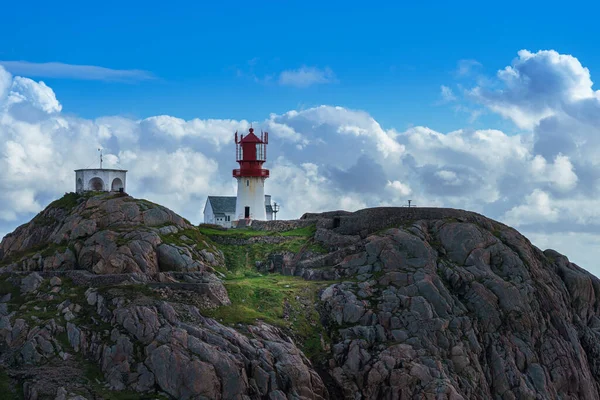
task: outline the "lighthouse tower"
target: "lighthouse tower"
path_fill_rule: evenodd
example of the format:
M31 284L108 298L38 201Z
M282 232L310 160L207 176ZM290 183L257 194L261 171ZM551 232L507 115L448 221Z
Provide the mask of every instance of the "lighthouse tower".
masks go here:
M238 184L236 206L235 220L247 219L262 220L266 220L266 214L264 188L265 179L269 177L269 170L261 168L266 159L266 146L268 143L268 132L261 132L260 138L254 134L254 130L250 127L249 132L246 136L242 135L238 141L238 132L235 133L236 153L236 160L241 168L233 170L233 177L237 179Z

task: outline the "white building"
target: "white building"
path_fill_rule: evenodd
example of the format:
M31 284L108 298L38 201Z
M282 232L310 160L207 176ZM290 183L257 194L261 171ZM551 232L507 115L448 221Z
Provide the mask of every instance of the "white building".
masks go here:
M126 186L126 174L127 170L107 169L83 169L75 170L76 174L76 192L81 193L89 191L99 191L108 192L112 191L117 192L121 191L125 192Z
M216 224L228 228L232 227L232 222L237 219L235 218L237 197L233 196L208 196L204 209L204 223L211 224ZM273 220L273 209L271 203L271 195L264 195L264 211L266 216L266 220Z

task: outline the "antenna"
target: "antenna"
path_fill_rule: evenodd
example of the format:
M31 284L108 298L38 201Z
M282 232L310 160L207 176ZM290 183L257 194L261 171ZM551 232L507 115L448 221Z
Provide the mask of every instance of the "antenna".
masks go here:
M102 169L103 160L102 153L102 149L98 148L98 150L100 153L100 169Z
M410 203L413 201L411 200L409 198L407 207L411 208L412 207L416 207L416 205Z
M274 220L276 220L276 215L280 208L280 207L275 201L272 208L273 210Z

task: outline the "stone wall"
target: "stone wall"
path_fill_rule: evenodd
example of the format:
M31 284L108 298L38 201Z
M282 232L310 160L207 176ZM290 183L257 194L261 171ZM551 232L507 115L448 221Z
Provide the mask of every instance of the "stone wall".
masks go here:
M315 220L287 220L265 221L253 220L251 225L252 229L263 231L281 232L306 227L315 224Z

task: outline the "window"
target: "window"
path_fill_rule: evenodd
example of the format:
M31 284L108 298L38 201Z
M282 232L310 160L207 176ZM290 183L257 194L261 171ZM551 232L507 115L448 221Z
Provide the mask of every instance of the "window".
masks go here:
M256 144L256 150L257 160L263 160L265 159L264 148L264 144Z
M247 182L247 186L249 186L249 180L247 180L246 184Z

